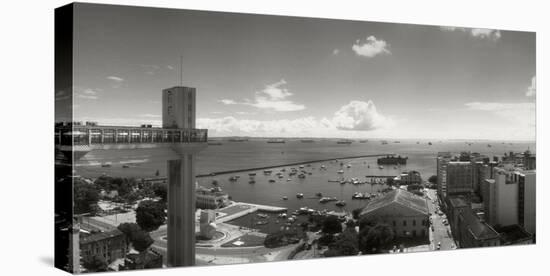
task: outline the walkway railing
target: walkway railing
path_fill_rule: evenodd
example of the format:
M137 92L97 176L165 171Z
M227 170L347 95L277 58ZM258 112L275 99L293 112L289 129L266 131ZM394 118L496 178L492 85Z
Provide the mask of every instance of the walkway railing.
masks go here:
M152 143L200 143L207 142L207 129L187 129L165 128L141 127L115 126L79 125L61 125L55 127L55 141L56 145L83 145L106 144L129 144Z

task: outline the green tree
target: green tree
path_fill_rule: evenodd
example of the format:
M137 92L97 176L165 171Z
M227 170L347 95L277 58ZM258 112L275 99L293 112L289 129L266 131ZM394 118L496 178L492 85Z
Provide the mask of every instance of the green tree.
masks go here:
M74 212L77 214L86 213L95 211L99 197L99 192L95 185L87 183L79 179L74 179L73 185L74 193L73 198L74 196Z
M134 178L127 178L115 177L105 176L101 176L96 179L94 183L100 188L109 191L116 190L119 196L124 197L129 193L133 191L133 189L138 185Z
M164 206L163 204L150 200L141 201L136 210L136 221L139 226L144 230L149 232L157 229L165 222L166 218Z
M155 241L150 237L149 233L142 230L140 226L135 223L123 223L118 226L118 230L119 230L125 234L128 243L132 244L133 248L140 252L144 251Z
M359 251L358 246L358 236L356 230L347 230L340 234L334 242L330 248L334 250L338 253L338 256L350 256L357 255Z
M430 182L432 184L437 184L437 175L433 175L428 178L428 182Z
M358 224L360 231L361 231L365 229L369 229L372 227L376 225L376 221L373 220L365 217L364 217L359 220Z
M395 235L393 229L388 225L383 223L379 223L374 226L366 226L360 230L358 238L358 242L359 248L362 252L366 254L375 253L379 253L385 248L391 247L391 243L394 239Z
M96 255L92 255L94 256L87 258L83 260L82 265L90 272L103 272L107 271L108 267L108 265L105 259L100 256Z
M153 244L153 242L154 242L149 233L142 230L135 233L134 232L133 238L131 242L134 248L135 249L140 252L143 252L149 248L149 246Z
M330 234L333 234L338 233L342 231L342 225L336 216L329 216L323 221L322 232Z
M165 184L158 183L154 184L152 188L155 195L155 196L160 197L163 201L167 201L167 197L168 193L167 186L166 184Z

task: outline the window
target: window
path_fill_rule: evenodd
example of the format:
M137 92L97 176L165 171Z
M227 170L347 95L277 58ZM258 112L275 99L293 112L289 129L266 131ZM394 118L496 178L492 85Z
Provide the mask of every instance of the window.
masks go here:
M416 220L413 220L412 223L413 226L416 226Z
M403 226L407 226L407 224L406 220L403 220Z
M395 228L396 226L396 222L395 219L392 223Z

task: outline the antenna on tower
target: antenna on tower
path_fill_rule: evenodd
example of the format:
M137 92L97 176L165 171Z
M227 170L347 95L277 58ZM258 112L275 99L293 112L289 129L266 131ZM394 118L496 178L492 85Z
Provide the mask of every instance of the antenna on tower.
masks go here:
M184 56L180 55L180 86L183 86L183 57Z

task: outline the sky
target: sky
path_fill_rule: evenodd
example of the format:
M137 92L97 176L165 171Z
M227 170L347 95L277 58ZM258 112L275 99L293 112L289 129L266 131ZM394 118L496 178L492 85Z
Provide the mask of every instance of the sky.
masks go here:
M477 28L417 25L211 12L83 4L78 4L75 12L73 98L74 119L78 121L95 121L103 125L138 125L144 123L161 124L161 90L180 84L180 56L183 60L183 85L197 88L197 128L209 128L209 136L304 137L416 139L452 139L535 140L535 107L536 91L535 52L535 33ZM62 101L65 91L56 91L57 100Z

